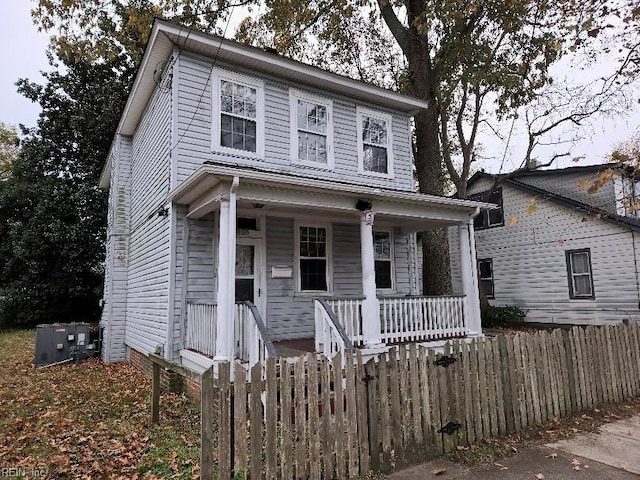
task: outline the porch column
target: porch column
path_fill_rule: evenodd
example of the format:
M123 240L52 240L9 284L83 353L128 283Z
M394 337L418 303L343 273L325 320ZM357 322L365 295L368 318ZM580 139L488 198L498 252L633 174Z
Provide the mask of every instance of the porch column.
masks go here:
M220 202L220 207L218 255L218 273L216 343L216 350L215 361L232 361L234 357L235 289L236 224L236 194L239 182L238 177L234 177L228 197L223 197Z
M217 314L215 355L214 360L221 362L230 360L230 332L232 324L229 320L232 311L230 303L229 283L228 281L230 265L229 258L230 225L229 218L230 202L228 198L224 198L220 200L219 217L218 259L217 278Z
M470 220L467 224L463 224L458 227L459 233L460 255L461 272L463 292L466 297L467 303L467 310L466 314L468 319L469 335L474 336L482 336L479 294L477 275L477 265L475 247L473 220Z
M374 212L368 211L362 215L360 225L361 249L362 276L363 294L364 298L362 306L362 331L365 345L369 347L379 346L381 342L380 334L381 330L380 325L380 309L376 292L373 232Z

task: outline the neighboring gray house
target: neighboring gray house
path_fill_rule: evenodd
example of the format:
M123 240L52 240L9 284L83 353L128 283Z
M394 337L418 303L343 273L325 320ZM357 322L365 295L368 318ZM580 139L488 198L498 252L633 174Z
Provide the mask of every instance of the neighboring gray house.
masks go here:
M476 173L469 181L470 198L482 198L501 205L500 209L482 213L475 221L479 281L492 305L515 305L528 310L527 320L546 323L597 324L620 322L626 319L640 320L640 288L639 284L640 230L639 210L634 206L636 196L640 196L640 187L633 176L633 172L615 164L532 171L505 177ZM596 192L588 193L589 186L602 179L606 180ZM452 267L457 270L456 245L452 249Z
M272 350L273 342L312 338L317 351L331 355L350 343L375 351L392 342L429 340L479 334L479 305L473 245L473 218L485 203L418 194L414 189L411 152L411 116L427 106L425 102L343 77L265 51L189 30L165 21L155 21L143 59L121 119L100 183L110 191L103 319L105 361L122 361L134 351L144 354L160 349L166 358L196 370L236 357L256 363ZM457 262L465 272L460 282L460 296L422 298L415 232L452 225L463 245Z

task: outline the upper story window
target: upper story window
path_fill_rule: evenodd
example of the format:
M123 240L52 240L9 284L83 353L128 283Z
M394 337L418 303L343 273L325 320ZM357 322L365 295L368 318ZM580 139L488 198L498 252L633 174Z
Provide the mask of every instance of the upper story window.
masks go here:
M595 298L591 265L590 248L578 250L569 250L565 252L566 256L566 261L570 298L573 299L591 299Z
M243 156L260 157L264 156L264 87L261 81L233 73L220 70L214 70L212 105L213 115L212 121L213 131L212 145L214 150Z
M291 153L292 162L322 168L333 169L333 106L332 101L291 89L290 94Z
M390 231L373 231L374 241L375 280L377 289L393 289L393 267L392 244L392 236Z
M393 177L393 171L392 128L391 130L392 120L391 115L361 108L357 108L357 125L358 147L359 171L363 173L387 177Z
M502 187L498 187L491 190L469 195L469 199L496 204L499 206L495 209L481 211L474 221L474 226L476 230L490 228L504 225L504 219L502 193Z

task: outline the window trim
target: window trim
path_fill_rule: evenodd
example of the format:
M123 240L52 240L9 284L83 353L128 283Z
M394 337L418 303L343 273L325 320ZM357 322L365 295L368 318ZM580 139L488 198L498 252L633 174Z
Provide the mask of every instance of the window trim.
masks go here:
M566 266L570 299L581 300L595 300L595 295L592 264L590 248L584 248L580 249L565 250L565 254ZM574 277L573 268L571 261L571 256L574 254L579 254L582 253L586 253L588 257L589 274L591 291L590 295L577 295L575 292L573 278ZM581 276L585 274L577 274Z
M213 152L262 160L264 159L264 147L265 143L264 138L265 127L264 108L264 81L251 77L221 69L213 68L212 73L211 100L211 130L212 134L211 143L211 148ZM223 80L231 82L256 89L256 152L254 152L222 146L220 141L221 129L221 82Z
M333 237L331 224L327 223L323 223L300 221L294 222L294 247L295 295L302 296L333 295L333 266L332 257ZM326 248L326 274L327 290L302 290L301 285L300 252L300 227L306 227L325 228L327 241Z
M502 220L500 223L490 224L490 210L480 210L479 217L483 218L483 222L482 226L478 226L474 225L475 230L482 230L505 226L505 217L503 203L503 190L502 186L499 186L494 189L485 190L468 196L469 200L475 200L492 203L489 199L485 199L485 194L493 192L499 193L500 197L499 203L496 203L502 213Z
M357 147L358 153L358 170L359 174L381 178L394 178L393 134L392 122L394 118L390 114L379 111L361 107L356 107L356 114ZM364 169L364 142L362 138L363 128L363 116L377 118L385 121L387 128L387 173L383 173L368 171Z
M482 258L477 260L478 284L481 285L482 280L490 280L492 287L492 292L490 296L487 292L483 292L487 299L495 299L495 280L493 264L493 258ZM490 268L491 274L490 278L483 278L481 275L480 262L487 262L490 264Z
M290 112L290 156L291 164L305 166L323 170L334 170L334 137L333 114L333 101L324 97L315 95L295 89L289 88ZM326 134L327 152L327 164L305 160L298 159L298 123L297 106L298 100L302 100L324 106L327 112L327 130Z

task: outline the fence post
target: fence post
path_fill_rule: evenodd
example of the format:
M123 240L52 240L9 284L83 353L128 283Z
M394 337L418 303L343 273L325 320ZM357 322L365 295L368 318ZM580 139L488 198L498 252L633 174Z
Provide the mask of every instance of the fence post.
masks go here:
M159 413L160 391L160 365L152 361L152 382L151 405L151 420L152 424L159 424Z
M201 480L212 480L213 458L213 420L215 415L213 402L214 380L213 367L209 367L201 376L201 448L200 457L201 467Z

